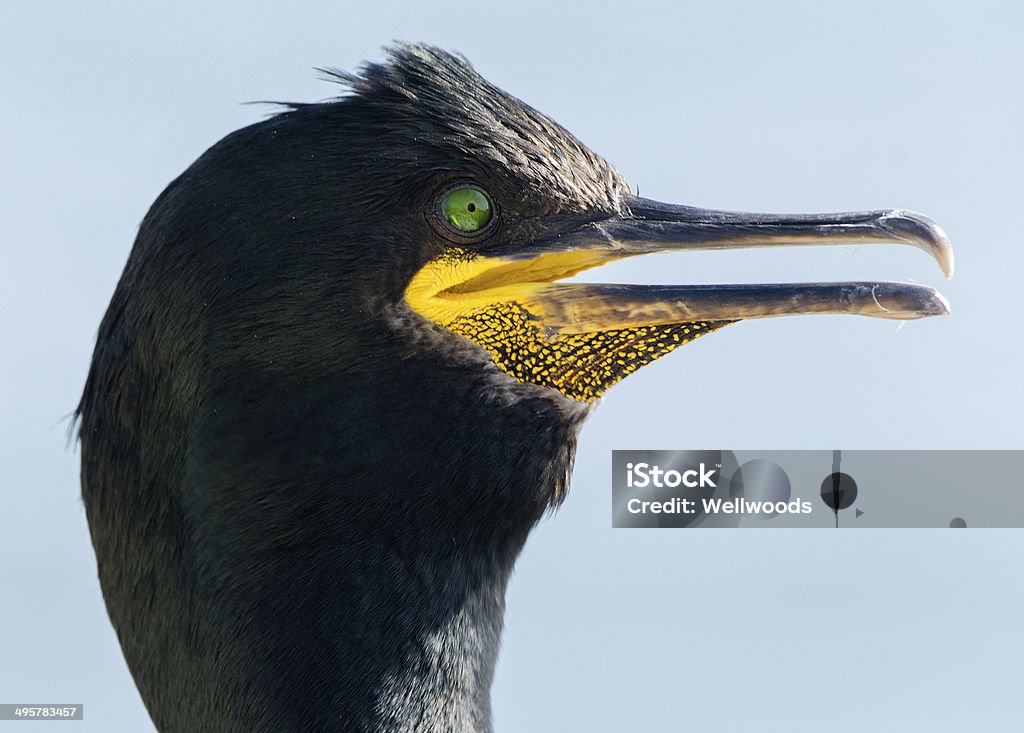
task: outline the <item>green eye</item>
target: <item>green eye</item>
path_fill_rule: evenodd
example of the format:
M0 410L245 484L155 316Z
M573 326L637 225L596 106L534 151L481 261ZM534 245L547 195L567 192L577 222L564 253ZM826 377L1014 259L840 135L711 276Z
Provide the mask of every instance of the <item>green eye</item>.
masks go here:
M493 216L493 208L489 198L481 189L470 186L462 186L451 190L443 197L440 205L442 214L447 223L460 232L469 233L477 232L485 228L490 222Z

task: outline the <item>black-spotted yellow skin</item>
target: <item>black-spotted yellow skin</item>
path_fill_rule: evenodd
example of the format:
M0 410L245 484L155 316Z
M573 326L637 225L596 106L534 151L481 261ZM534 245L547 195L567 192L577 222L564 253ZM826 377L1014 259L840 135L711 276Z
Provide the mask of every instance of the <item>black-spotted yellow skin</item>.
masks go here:
M520 381L556 390L569 399L590 403L623 378L682 345L728 325L731 321L696 322L644 325L594 331L570 332L546 325L541 312L531 312L530 301L551 282L601 263L603 253L569 252L527 260L507 261L487 258L454 247L419 270L406 289L406 300L415 311L451 332L483 347L500 370Z
M501 303L460 317L446 325L447 329L475 342L489 352L495 364L503 371L520 381L555 389L570 399L587 402L597 399L610 387L633 372L688 342L722 327L729 322L706 322L657 325L580 334L545 333L544 327L517 303Z

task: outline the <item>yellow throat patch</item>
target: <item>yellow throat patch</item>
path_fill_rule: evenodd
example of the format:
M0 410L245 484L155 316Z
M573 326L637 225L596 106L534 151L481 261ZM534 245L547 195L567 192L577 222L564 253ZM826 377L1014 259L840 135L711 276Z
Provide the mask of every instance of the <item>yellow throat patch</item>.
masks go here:
M730 321L659 324L582 331L546 322L544 295L558 286L551 283L608 261L608 254L590 251L557 252L526 260L484 257L462 250L452 250L426 264L412 279L406 290L406 300L419 315L483 347L502 371L520 381L557 390L567 398L590 403L624 377L682 345L727 325Z

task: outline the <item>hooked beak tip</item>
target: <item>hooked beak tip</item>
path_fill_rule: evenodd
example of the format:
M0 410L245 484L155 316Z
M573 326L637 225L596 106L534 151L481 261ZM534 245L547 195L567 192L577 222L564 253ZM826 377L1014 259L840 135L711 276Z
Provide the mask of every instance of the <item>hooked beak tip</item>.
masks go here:
M951 279L954 273L954 256L952 246L944 230L934 221L925 215L907 210L894 210L881 217L880 222L894 237L923 250L930 254L938 263L946 279Z

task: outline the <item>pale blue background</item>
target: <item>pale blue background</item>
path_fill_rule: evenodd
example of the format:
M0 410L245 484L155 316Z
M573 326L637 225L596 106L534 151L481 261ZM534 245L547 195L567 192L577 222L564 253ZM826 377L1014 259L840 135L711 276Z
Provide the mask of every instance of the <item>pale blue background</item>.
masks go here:
M395 37L462 50L488 78L556 118L614 163L645 196L714 207L785 212L904 207L926 212L945 225L957 249L957 278L945 285L935 264L913 249L875 247L661 256L601 271L600 278L646 282L904 278L940 285L953 304L953 317L905 324L837 317L740 324L682 349L614 388L583 431L571 496L562 511L535 531L513 581L494 699L498 730L893 731L1011 730L1020 727L1024 531L717 532L613 531L610 527L610 451L614 448L1021 448L1021 311L1024 100L1023 15L1013 3L648 3L463 2L332 4L295 7L266 3L5 3L0 12L0 223L0 344L0 554L0 696L3 702L78 702L86 705L86 722L61 724L78 731L142 731L150 728L104 613L77 485L77 451L66 449L66 417L78 400L98 324L146 208L163 187L211 143L266 111L240 102L263 99L316 100L336 93L310 70L315 66L352 67Z

